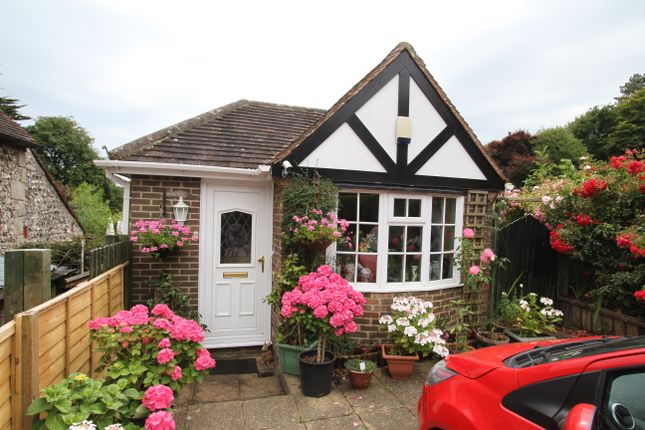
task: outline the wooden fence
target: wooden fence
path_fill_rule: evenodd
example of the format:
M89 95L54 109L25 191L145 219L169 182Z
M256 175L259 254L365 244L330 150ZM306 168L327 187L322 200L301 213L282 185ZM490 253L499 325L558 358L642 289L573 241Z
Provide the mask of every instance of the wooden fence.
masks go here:
M92 375L98 363L98 353L92 352L88 324L91 319L109 316L124 308L124 272L128 263L126 262L38 306L16 315L13 320L0 328L0 430L31 429L32 421L25 413L30 403L37 398L43 388L62 379L72 372L81 372Z
M624 314L603 308L596 310L592 305L584 303L574 299L563 297L559 297L559 308L563 311L566 325L583 329L590 332L607 335L629 335L636 336L645 334L645 321L637 318L624 315Z

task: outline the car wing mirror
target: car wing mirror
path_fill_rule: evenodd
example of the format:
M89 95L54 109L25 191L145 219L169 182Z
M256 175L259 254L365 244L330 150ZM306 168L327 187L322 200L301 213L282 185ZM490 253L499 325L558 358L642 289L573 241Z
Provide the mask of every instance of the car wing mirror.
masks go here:
M594 424L594 420L596 413L596 407L590 404L583 403L575 405L569 412L564 423L563 430L591 430Z

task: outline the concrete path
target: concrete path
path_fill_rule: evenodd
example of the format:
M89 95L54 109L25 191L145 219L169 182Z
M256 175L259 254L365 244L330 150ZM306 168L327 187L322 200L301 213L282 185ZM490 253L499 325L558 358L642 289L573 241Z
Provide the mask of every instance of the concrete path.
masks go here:
M410 379L403 381L394 381L381 368L375 372L371 386L365 390L354 390L348 380L333 388L329 395L319 398L307 397L301 394L298 377L285 375L282 384L278 377L259 377L255 374L227 375L210 375L199 385L185 387L176 401L175 414L178 430L242 429L247 430L292 429L326 430L331 429L388 429L405 430L418 428L416 413L422 386L432 362L424 361L415 365L415 371Z

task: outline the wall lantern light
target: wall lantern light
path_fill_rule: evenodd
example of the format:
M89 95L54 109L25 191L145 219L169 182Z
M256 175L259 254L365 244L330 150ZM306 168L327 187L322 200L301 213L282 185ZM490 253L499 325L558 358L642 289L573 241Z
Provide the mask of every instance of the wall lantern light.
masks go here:
M173 207L174 214L175 216L175 220L178 224L182 225L186 222L188 214L189 206L183 201L183 197L180 196L178 201Z
M412 132L412 126L411 119L408 117L400 116L396 118L395 131L396 140L398 144L408 144L411 142Z

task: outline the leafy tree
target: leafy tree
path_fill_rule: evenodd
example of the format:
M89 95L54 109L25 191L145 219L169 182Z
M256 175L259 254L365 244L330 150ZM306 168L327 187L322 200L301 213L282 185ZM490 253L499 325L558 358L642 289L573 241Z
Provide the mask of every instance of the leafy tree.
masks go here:
M101 242L110 219L114 220L118 218L119 214L113 214L100 188L87 183L83 183L74 189L72 195L71 204L91 241L89 242Z
M615 98L618 103L630 97L635 93L645 88L645 75L637 73L631 76L627 82L623 85L620 88L621 95Z
M619 102L616 107L616 126L608 137L606 146L608 151L616 155L623 153L626 149L635 148L641 148L645 146L645 87L633 93L630 97Z
M520 130L510 133L500 141L493 141L486 145L485 149L496 162L503 172L512 183L517 185L521 185L535 165L535 154L533 150L533 140L536 138L528 132L523 130Z
M20 113L19 109L23 108L26 105L18 105L18 100L13 98L9 97L0 96L0 109L11 118L16 121L27 120L32 119L27 116Z
M97 152L93 147L93 139L87 132L71 118L65 117L38 117L33 125L26 127L27 131L43 146L39 150L39 155L44 161L53 177L73 193L74 189L84 183L89 183L100 189L110 203L110 207L115 211L120 210L122 191L111 183L104 175L103 171L93 164L93 160L100 158Z
M579 164L580 157L586 156L588 154L582 142L577 138L573 134L568 128L560 127L556 127L541 130L536 136L533 147L537 150L545 151L552 163L557 163L564 159L571 160L575 165Z
M608 104L603 106L596 106L590 109L584 114L578 117L567 126L575 137L579 139L594 158L599 160L606 159L613 155L619 155L622 151L616 152L611 150L607 145L607 141L616 124L616 107L612 104Z

